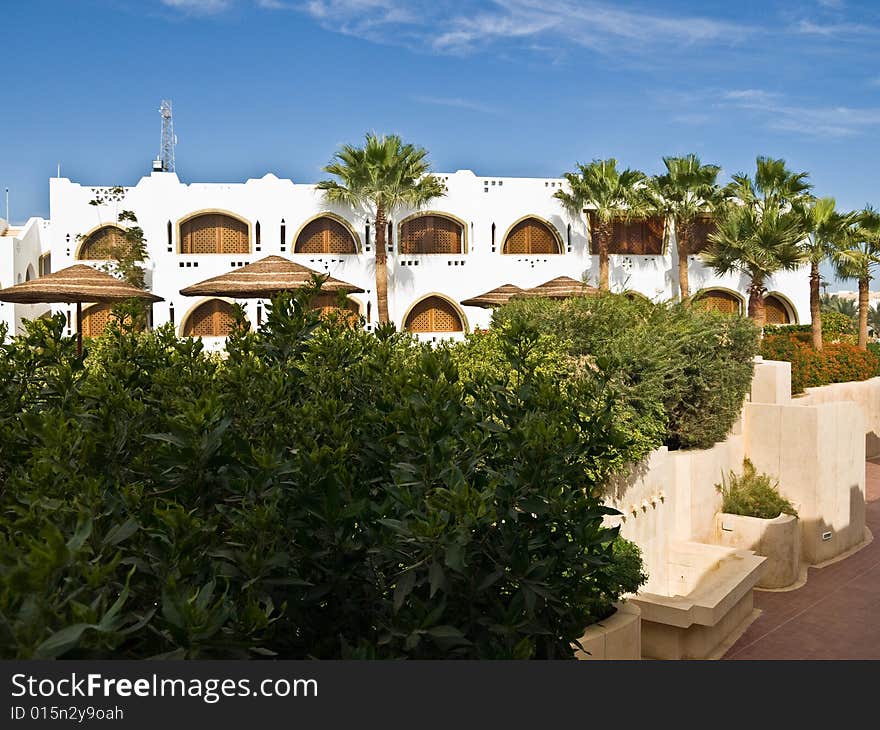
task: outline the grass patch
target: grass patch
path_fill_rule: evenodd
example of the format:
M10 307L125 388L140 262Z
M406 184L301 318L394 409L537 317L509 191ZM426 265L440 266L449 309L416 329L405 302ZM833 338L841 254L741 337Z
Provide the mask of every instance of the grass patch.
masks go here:
M743 472L740 476L731 470L727 479L722 478L722 484L716 484L716 489L722 494L723 500L722 510L726 513L769 519L773 519L782 514L797 516L797 512L789 501L779 493L778 483L766 474L758 472L750 460L746 458L743 462Z

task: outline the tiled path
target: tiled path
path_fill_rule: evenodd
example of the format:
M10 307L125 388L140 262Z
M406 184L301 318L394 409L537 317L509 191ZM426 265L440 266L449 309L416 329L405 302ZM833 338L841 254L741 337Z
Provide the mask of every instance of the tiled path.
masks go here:
M867 463L867 499L866 522L875 538L872 543L850 557L821 569L810 568L806 586L794 591L784 592L754 591L755 605L762 613L725 655L724 659L880 659L880 460Z

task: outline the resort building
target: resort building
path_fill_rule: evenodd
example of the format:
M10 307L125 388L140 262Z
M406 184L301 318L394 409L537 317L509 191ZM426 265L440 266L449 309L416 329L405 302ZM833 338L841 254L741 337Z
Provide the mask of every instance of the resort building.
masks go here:
M182 183L174 172L154 171L132 187L91 187L63 178L50 179L50 220L32 219L20 228L0 230L0 287L82 262L101 267L121 235L117 215L125 209L134 212L147 240L149 259L145 262L147 287L165 300L153 305L153 325L172 322L181 335L199 335L218 345L231 323L230 300L188 298L180 289L275 254L363 289L364 293L350 295L350 307L363 315L369 329L377 320L374 265L376 233L366 212L328 204L314 184L298 184L271 174L241 183ZM506 283L529 289L561 275L597 284L599 258L590 250L588 213L571 217L552 195L566 183L560 179L492 177L461 170L439 175L448 191L424 209L399 211L387 225L389 315L396 325L428 340L452 337L489 325L492 310L463 306L461 302ZM611 291L632 291L656 301L677 297L677 255L674 235L660 218L616 223L610 259ZM776 274L768 283L767 312L769 322L809 322L807 270ZM745 311L747 279L741 275L718 277L695 256L690 259L690 288L710 306L729 312ZM49 306L2 304L0 314L14 333L23 319L49 311ZM96 335L106 323L110 306L96 305L83 310L83 334ZM253 325L261 321L265 301L241 300ZM52 305L51 310L66 312L72 333L76 323L68 305Z

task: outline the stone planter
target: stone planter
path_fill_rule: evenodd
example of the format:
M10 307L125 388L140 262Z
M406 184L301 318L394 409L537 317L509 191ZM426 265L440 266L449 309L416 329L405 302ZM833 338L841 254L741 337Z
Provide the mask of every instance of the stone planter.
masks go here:
M783 588L796 582L800 576L800 525L797 517L789 515L781 515L772 519L765 519L725 513L718 513L715 518L715 543L721 545L754 551L756 554L767 558L761 577L756 585L760 588Z
M607 619L587 627L580 641L587 653L578 648L574 658L581 660L641 660L641 640L640 609L631 602L615 604L617 611Z

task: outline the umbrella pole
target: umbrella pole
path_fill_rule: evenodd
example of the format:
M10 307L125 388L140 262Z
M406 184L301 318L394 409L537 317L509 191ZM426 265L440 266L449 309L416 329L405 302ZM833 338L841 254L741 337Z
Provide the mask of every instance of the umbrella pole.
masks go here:
M81 302L77 302L77 350L77 357L82 358L82 306Z

